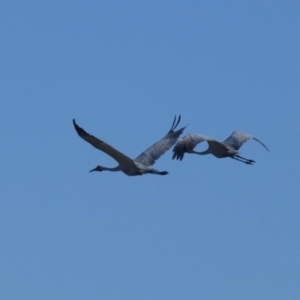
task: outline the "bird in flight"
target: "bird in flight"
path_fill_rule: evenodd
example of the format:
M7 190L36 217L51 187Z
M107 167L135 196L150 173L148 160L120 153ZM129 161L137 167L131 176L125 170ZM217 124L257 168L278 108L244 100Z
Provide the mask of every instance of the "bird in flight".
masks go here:
M270 152L268 148L260 141L254 137L248 134L238 131L234 131L225 141L221 142L218 141L206 136L198 134L190 134L186 135L183 139L177 142L173 150L173 155L172 159L182 160L184 156L184 153L192 153L202 155L211 154L218 158L231 157L231 158L246 164L252 165L255 161L251 159L247 159L240 156L238 151L241 146L246 142L251 139L252 139L258 142L263 146ZM209 146L207 150L200 152L195 151L194 149L197 145L203 141L207 142Z
M136 158L132 159L127 156L114 148L105 142L88 133L83 129L77 125L75 119L73 119L73 124L78 135L87 142L96 148L104 152L110 156L118 162L118 166L111 168L106 167L99 165L95 168L90 171L100 171L121 171L129 176L133 176L147 174L152 174L165 175L169 173L166 171L159 171L149 167L154 164L156 160L174 145L178 139L180 135L184 130L186 126L174 132L180 121L181 117L180 114L178 120L175 115L175 117L171 128L164 137L142 153Z

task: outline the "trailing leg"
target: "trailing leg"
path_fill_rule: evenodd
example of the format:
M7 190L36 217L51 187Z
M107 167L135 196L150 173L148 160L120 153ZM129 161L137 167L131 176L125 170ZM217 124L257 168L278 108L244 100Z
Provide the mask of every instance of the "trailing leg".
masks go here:
M236 157L243 160L247 161L251 163L254 163L256 161L249 159L247 159L238 155L235 155L235 157Z
M148 173L152 174L161 175L166 175L169 173L166 171L160 171L153 169L149 169Z
M242 160L242 159L235 157L237 156L232 156L231 158L244 163L246 164L253 165L253 162L255 161L249 160Z

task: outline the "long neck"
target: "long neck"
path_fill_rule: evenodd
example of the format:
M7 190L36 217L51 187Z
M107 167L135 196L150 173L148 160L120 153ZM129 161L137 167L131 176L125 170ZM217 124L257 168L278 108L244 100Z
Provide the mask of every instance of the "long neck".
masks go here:
M210 154L211 152L208 148L207 150L200 152L194 151L193 149L192 153L202 155Z
M121 170L120 166L114 167L115 168L103 167L102 165L102 171L113 171L111 172L121 171Z

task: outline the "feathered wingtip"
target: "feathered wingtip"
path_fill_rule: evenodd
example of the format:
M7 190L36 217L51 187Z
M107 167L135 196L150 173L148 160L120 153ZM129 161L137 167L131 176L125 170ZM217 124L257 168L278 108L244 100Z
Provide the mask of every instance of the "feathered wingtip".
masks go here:
M174 160L174 159L182 161L183 157L184 157L184 153L186 152L182 151L178 151L176 148L175 150L176 146L175 144L175 147L173 149L173 153L172 160Z
M265 144L261 142L261 141L254 137L253 136L253 140L257 141L258 142L269 152L270 152L270 151Z
M181 115L178 115L178 119L176 115L175 115L172 126L171 127L168 133L178 133L178 137L180 135L189 124L186 125L180 129L175 132L175 130L179 124L181 120Z
M79 136L82 137L86 135L89 135L87 132L77 125L76 121L75 120L74 118L73 120L73 124L76 131Z
M172 126L171 127L170 131L174 131L176 127L177 127L180 122L181 118L181 115L179 115L178 119L176 122L177 116L175 115Z
M173 149L173 154L172 159L183 160L184 156L185 153L188 152L188 147L189 135L186 135L185 137L176 143ZM190 150L194 148L194 147L193 143L189 148L191 148Z
M73 125L77 133L80 135L79 133L81 128L77 125L75 119L71 120L73 121Z

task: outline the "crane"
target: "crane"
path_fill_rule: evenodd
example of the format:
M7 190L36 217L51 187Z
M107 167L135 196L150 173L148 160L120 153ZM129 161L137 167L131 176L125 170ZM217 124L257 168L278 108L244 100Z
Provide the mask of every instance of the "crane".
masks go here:
M173 150L173 155L172 159L182 160L184 156L184 153L192 153L202 155L211 154L218 158L231 157L231 158L246 164L252 165L255 161L251 159L247 159L240 156L238 151L241 146L246 142L251 139L252 139L258 142L263 146L270 152L268 148L260 141L256 138L248 134L238 131L234 131L225 141L221 142L218 141L206 136L198 134L190 134L186 135L183 139L177 142ZM207 150L200 152L195 151L194 149L197 145L203 141L207 142L209 146Z
M178 120L175 115L171 128L164 137L139 155L136 159L132 159L127 156L114 148L105 142L88 133L83 129L77 125L75 119L73 119L73 124L78 135L87 142L96 148L104 152L110 156L118 162L118 166L111 168L106 167L99 165L95 168L89 172L97 171L101 172L102 171L121 171L129 176L141 175L149 173L150 174L166 175L169 172L165 171L159 171L155 169L148 167L154 164L157 159L174 145L178 139L180 135L184 130L186 126L174 132L180 121L181 117L180 114Z

